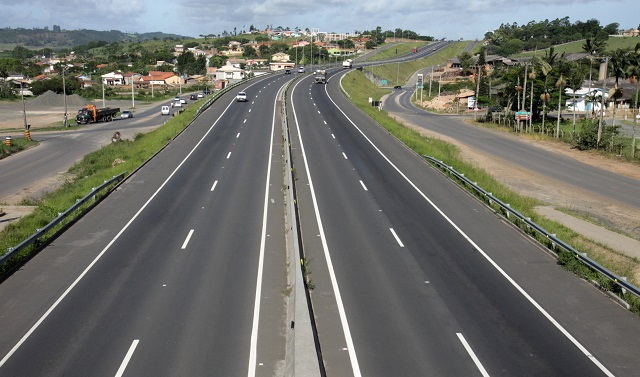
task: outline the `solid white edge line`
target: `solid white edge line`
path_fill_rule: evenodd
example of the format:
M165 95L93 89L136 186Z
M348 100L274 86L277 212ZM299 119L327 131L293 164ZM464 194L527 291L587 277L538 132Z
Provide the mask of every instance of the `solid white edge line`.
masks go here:
M401 240L400 240L399 236L398 236L393 228L389 228L390 231L396 240L400 247L404 248L405 247Z
M194 147L153 194L124 226L93 260L74 281L49 308L5 356L0 362L0 369L6 362L39 326L71 291L90 270L115 242L137 218L142 212L164 187L196 150L224 115L236 100L232 100L203 136Z
M368 191L367 187L365 185L361 179L360 181L359 181L362 186L364 190L364 191Z
M579 342L558 322L520 286L487 254L460 228L407 177L364 133L344 112L333 100L329 94L325 85L325 91L327 96L334 105L352 125L370 144L398 173L419 194L464 238L501 274L544 316L568 339L606 375L610 377L615 376Z
M216 180L213 184L210 190L211 191L213 192L215 189L218 183L218 180Z
M464 337L462 333L456 333L460 341L463 345L469 355L483 376L484 377L490 377L490 376L485 369L480 361L477 357L473 350L468 343Z
M347 347L354 377L361 377L361 373L358 361L345 310L330 254L320 215L317 201L307 158L294 105L292 100L292 110L298 134L302 154L309 183L314 210L317 221L325 258L326 260L332 286L335 296L336 302ZM298 81L291 92L294 92L301 81ZM292 93L292 98L296 97Z
M283 85L278 91L274 100L272 122L271 134L266 176L263 216L262 228L258 267L256 283L256 290L254 306L253 320L250 343L250 350L248 370L248 377L255 377L256 372L257 354L257 346L258 332L260 313L261 293L263 274L267 224L267 217L269 201L269 194L270 174L271 170L276 117L277 99L284 87Z
M139 342L138 338L132 342L132 343L123 360L115 376L116 377L121 377L123 374L129 362L132 357L135 350Z
M191 229L188 234L181 247L182 250L186 249L187 246L194 232L194 229Z

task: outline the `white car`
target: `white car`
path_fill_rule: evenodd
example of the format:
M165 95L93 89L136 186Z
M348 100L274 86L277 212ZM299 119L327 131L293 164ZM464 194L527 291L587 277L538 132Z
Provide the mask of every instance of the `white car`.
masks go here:
M205 95L201 92L197 94L197 98L203 98L204 96Z
M165 105L161 107L161 115L170 115L170 107Z
M239 92L236 97L236 101L239 102L246 102L247 100L247 96L245 92Z
M182 98L178 101L182 104L186 104L187 102L187 100L183 98Z
M174 107L182 107L182 103L180 101L176 101L174 104Z
M120 118L123 119L133 118L133 114L132 111L128 110L123 110L121 114Z

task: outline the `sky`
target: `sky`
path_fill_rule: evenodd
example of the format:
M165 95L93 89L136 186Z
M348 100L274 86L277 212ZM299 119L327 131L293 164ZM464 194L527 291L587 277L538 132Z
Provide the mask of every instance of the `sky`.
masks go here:
M101 0L0 0L0 27L42 28L46 26L51 30L57 24L64 30L90 29L95 30L117 30L125 32L162 32L194 37L201 35L246 30L252 25L261 30L269 25L296 28L316 28L320 31L342 33L375 29L378 25L384 30L394 30L398 28L441 39L455 40L462 39L469 40L482 39L487 31L496 30L502 23L524 25L532 21L539 22L568 16L571 23L596 19L604 26L616 22L624 29L639 28L640 18L636 0L490 0L396 0L392 1L374 0L359 1L349 0L239 0L235 1L221 0Z

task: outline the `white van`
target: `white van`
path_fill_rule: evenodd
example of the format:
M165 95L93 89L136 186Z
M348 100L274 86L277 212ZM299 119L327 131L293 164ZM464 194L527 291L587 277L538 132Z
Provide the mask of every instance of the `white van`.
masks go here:
M167 105L161 107L161 114L164 115L170 115L170 110L169 106L165 106Z

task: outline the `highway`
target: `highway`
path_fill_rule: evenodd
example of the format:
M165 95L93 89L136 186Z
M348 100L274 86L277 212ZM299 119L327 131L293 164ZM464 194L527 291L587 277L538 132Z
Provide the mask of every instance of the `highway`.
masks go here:
M310 294L324 376L635 376L640 368L640 326L636 317L589 284L558 267L553 257L406 148L350 104L339 89L340 72L331 74L327 85L313 84L313 76L302 77L289 88L286 116L290 130L304 260L311 286ZM83 218L0 285L0 376L286 376L286 338L293 325L286 323L287 270L283 192L283 142L276 96L295 75L275 75L249 81L237 89L247 92L248 103L235 103L233 91L223 96L159 154Z
M236 103L231 92L220 99L154 159L87 215L0 286L0 311L4 323L0 345L0 376L205 376L274 375L283 367L284 353L285 303L283 293L286 287L282 186L281 136L275 110L275 97L288 78L275 75L243 85L249 97L247 103Z
M340 92L338 73L324 86L303 80L292 89L289 119L294 121L291 126L299 191L298 195L305 252L313 288L311 294L321 350L327 375L382 376L396 375L475 376L505 375L522 376L634 376L640 368L637 341L640 331L636 318L585 282L560 269L542 249L457 187L352 107Z

